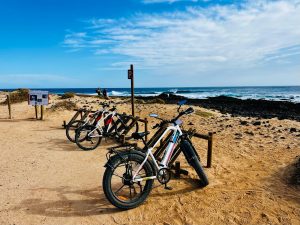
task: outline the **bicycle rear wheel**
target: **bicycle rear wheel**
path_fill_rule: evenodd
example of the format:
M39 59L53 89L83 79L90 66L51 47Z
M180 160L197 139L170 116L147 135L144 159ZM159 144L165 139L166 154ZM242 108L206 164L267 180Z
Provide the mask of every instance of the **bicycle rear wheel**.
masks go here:
M151 191L153 183L153 179L137 182L132 182L132 178L135 173L144 160L143 156L136 154L132 154L128 153L130 154L125 154L121 157L117 155L113 156L108 163L103 177L103 190L108 200L115 206L121 209L130 209L134 208L138 206L144 202ZM148 177L153 176L153 172L150 164L146 160L146 162L142 167L137 176L139 178Z
M102 134L99 129L92 125L86 125L81 127L80 127L76 133L75 137L75 141L78 147L86 151L90 150L94 150L96 148L100 145L102 138Z
M66 135L68 139L69 140L74 143L75 143L75 136L78 129L79 128L85 123L84 121L80 120L77 120L73 121L66 126Z

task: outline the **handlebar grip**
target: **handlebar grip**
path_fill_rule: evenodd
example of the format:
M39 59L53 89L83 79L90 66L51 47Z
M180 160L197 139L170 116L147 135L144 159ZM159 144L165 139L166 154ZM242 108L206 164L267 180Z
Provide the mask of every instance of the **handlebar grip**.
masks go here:
M194 112L194 109L191 107L189 107L185 112L184 110L184 114L190 114Z

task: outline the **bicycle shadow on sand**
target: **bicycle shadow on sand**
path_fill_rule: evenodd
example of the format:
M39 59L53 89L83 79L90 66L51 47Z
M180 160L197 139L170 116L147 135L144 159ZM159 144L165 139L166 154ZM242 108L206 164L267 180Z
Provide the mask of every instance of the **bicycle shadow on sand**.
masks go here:
M91 188L93 189L75 190L70 187L61 187L57 188L43 188L31 189L29 190L39 195L48 196L59 200L46 200L50 197L40 198L30 198L22 201L18 206L11 208L11 210L18 211L22 211L27 214L51 217L82 217L94 215L109 214L117 213L122 211L110 204L102 191L101 187ZM171 192L161 190L157 193L153 193L149 195L149 199L159 197L166 197L174 195L182 194L194 191L199 189L199 181L189 178L183 178L185 186L179 189L175 187Z
M5 122L9 123L10 122L35 122L39 121L37 122L43 122L40 120L35 119L37 118L27 118L19 119L11 118L13 119L5 118L0 118L0 123Z
M185 194L196 191L201 190L206 187L201 186L200 181L199 179L195 179L186 176L179 178L174 178L166 185L172 187L172 190L166 190L164 189L164 185L156 185L156 188L154 188L153 192L150 194L150 198L152 197L156 198L157 197L161 197L165 196L168 197L175 196L179 194ZM156 191L155 189L158 188L161 190Z
M51 139L51 141L50 141L53 145L53 147L49 147L48 150L55 151L84 151L76 145L77 144L70 141L66 138L67 139L54 138L56 139ZM106 140L102 140L100 145L95 149L89 151L98 151L96 150L102 147L103 148L107 148L115 145L119 145L119 143L113 141L113 140L108 139Z
M35 215L40 215L50 217L82 217L94 215L109 214L119 212L121 211L114 207L106 200L106 199L103 193L101 193L101 187L91 189L83 190L75 190L68 187L62 187L58 188L45 188L31 189L31 191L42 192L48 194L53 194L60 200L49 200L38 198L27 199L21 202L19 206L12 208L12 210L20 211L20 210L28 214Z

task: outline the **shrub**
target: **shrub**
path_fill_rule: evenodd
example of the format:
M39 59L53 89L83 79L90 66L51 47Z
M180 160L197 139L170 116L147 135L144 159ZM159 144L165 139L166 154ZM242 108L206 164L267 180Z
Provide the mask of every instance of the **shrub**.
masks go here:
M14 103L18 103L26 101L28 101L28 99L29 89L17 89L17 90L10 93L9 92L10 98L10 100L12 104ZM7 104L7 98L3 103L3 104Z
M58 102L55 104L51 106L50 110L54 111L61 110L72 110L76 108L76 104L73 102L65 100L65 101Z
M75 93L71 92L68 92L64 93L61 97L61 99L67 99L75 97Z

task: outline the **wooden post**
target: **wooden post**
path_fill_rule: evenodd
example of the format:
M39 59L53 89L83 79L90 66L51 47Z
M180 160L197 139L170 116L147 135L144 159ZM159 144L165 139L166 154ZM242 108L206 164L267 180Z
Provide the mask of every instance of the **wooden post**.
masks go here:
M148 129L148 121L146 117L145 120L145 134L146 132L145 140L146 144L148 141L148 133L147 135Z
M35 105L35 114L37 120L38 118L38 107L39 106Z
M41 118L39 119L43 120L44 118L44 107L45 106L41 105Z
M208 145L207 160L207 168L211 168L212 158L212 151L213 137L213 133L211 132L209 132L208 137Z
M134 71L133 66L131 63L130 68L128 71L128 79L132 80L131 81L131 98L132 110L132 114L133 118L135 116L134 103Z
M9 114L9 119L12 119L11 108L11 103L10 94L8 94L7 97L8 108Z

